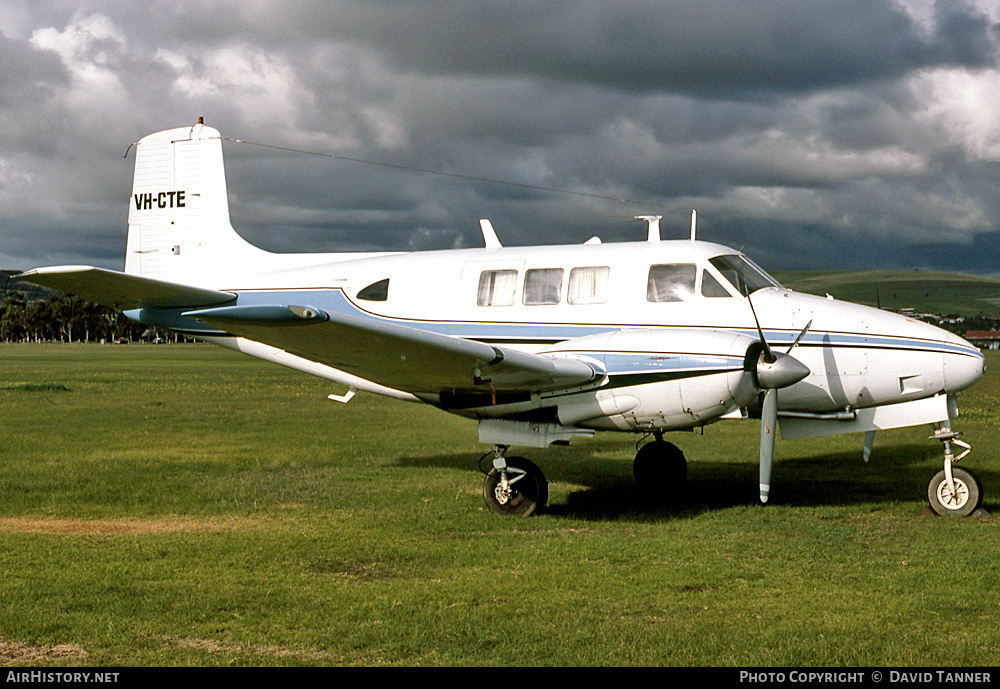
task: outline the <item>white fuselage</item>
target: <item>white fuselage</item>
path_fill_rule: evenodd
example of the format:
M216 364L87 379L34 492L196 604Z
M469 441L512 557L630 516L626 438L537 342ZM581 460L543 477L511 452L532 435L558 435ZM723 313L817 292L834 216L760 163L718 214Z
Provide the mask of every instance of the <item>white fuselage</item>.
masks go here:
M290 267L267 271L265 265L231 266L228 277L213 279L211 287L239 293L239 305L280 302L379 319L414 328L535 352L559 353L597 361L619 384L570 398L560 393L558 421L600 428L627 430L682 428L707 423L752 401L756 391L739 390L747 344L760 339L751 306L734 276L719 264L719 257L739 258L735 250L696 240L565 246L515 247L371 255L348 261L350 255L273 256ZM945 330L891 312L783 289L775 284L752 291L750 298L769 346L784 352L809 324L793 355L811 370L805 379L780 391L779 409L817 413L866 408L956 393L980 379L985 365L977 348ZM420 398L470 416L504 416L543 407L552 401L537 395L529 399L458 404L437 398ZM306 362L296 362L252 343L211 340L315 373L351 386L394 395L394 391ZM705 385L705 376L690 378L691 371L715 370L716 385ZM666 276L658 294L653 283Z

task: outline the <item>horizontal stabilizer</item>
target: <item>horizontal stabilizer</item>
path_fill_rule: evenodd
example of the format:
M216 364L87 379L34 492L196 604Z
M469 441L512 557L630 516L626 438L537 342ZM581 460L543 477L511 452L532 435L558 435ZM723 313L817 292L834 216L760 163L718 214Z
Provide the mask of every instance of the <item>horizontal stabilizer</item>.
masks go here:
M184 316L242 337L267 344L303 358L327 365L384 386L417 394L525 392L580 386L600 381L605 373L579 359L532 354L418 329L379 319L325 312L310 306L269 305L245 307L227 307L184 312Z
M33 269L18 275L14 278L74 295L95 303L121 310L144 308L176 308L217 305L233 301L237 296L232 293L201 288L132 275L116 271L87 266L56 266Z

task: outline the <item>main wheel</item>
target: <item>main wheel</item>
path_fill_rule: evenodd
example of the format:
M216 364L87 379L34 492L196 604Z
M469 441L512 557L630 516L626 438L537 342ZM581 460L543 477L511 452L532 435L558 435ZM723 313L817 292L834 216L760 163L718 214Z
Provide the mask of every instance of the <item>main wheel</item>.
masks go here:
M964 469L953 467L954 491L949 490L944 470L938 472L930 482L928 488L928 499L931 507L937 514L942 515L961 517L967 516L975 511L980 507L982 499L982 487L977 477L971 472Z
M687 463L682 451L674 445L666 441L656 440L645 445L637 452L633 465L633 475L640 488L646 493L652 495L659 495L666 491L672 491L685 481L687 476Z
M484 481L483 491L485 502L492 513L505 516L530 516L543 507L547 501L548 495L547 481L539 468L530 460L520 457L506 457L508 483L503 486L500 473L496 468L491 469Z

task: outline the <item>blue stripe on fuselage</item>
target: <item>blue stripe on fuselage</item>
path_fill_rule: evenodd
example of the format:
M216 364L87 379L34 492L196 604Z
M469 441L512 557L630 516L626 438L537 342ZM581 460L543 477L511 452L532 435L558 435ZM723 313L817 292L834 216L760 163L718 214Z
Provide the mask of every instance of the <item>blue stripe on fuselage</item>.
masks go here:
M673 324L669 325L625 323L589 324L557 323L527 323L487 321L432 320L385 316L372 313L352 302L340 288L318 288L312 289L238 291L236 306L274 305L307 305L322 309L328 313L367 318L421 330L495 344L546 345L582 337L627 329L697 329L726 330L757 339L758 334L755 328ZM947 342L919 338L839 332L809 331L797 347L859 347L958 354L981 357L977 349ZM130 317L143 322L197 335L222 335L226 334L179 315L182 310L168 309L145 309L130 313ZM769 345L779 348L790 345L799 333L793 330L764 330ZM690 366L691 357L685 356L683 366ZM720 365L717 358L712 365ZM670 366L666 363L657 366Z

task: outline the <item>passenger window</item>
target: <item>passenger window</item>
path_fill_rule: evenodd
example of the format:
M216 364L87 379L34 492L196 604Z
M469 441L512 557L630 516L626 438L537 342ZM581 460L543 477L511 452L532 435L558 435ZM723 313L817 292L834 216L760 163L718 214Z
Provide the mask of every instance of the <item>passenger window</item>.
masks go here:
M647 285L647 302L677 302L690 300L694 296L695 286L696 268L694 264L670 264L666 265L654 265L650 268Z
M517 275L517 270L495 270L482 272L480 277L477 300L478 306L513 306Z
M563 275L563 269L531 269L526 272L523 296L523 304L528 305L558 304L560 300Z
M598 267L585 267L573 268L570 272L567 298L568 304L602 304L606 302L610 268L605 266Z
M732 296L708 271L702 271L702 285L701 292L703 296L712 298L717 297L730 297Z
M383 279L364 288L356 295L358 299L373 301L387 301L388 293L389 279Z

